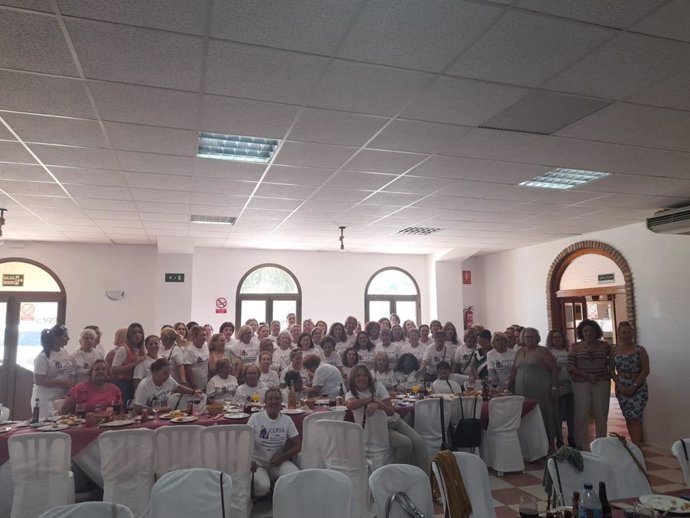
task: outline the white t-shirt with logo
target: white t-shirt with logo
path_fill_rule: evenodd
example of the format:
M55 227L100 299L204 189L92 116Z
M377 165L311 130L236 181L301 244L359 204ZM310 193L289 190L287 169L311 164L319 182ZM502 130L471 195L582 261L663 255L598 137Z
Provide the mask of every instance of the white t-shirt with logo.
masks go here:
M424 354L426 351L427 346L420 343L417 347L413 347L409 344L405 345L401 350L401 354L413 354L420 364L422 363Z
M190 380L188 380L192 388L197 389L204 390L208 381L209 353L208 345L205 342L200 349L193 345L188 346L185 352L185 364L190 365L191 371Z
M141 362L136 365L133 374L133 379L141 380L147 377L150 373L150 365L156 360L147 355Z
M294 423L291 418L281 413L275 419L271 419L268 415L265 410L251 416L247 424L254 429L255 434L254 449L252 459L257 465L268 470L271 466L270 462L273 457L282 450L286 443L288 438L292 438L298 436L298 432Z
M248 345L241 341L234 341L230 347L232 351L242 362L245 365L255 364L259 353L259 343L252 339Z
M146 406L150 406L154 397L156 397L160 402L162 406L167 406L167 403L170 396L179 384L170 376L163 384L159 386L155 384L151 376L148 376L139 383L135 392L134 401L135 405Z
M322 363L326 363L335 367L341 367L343 366L341 357L336 351L332 351L329 357L324 354L326 353L322 353Z
M205 392L209 399L217 401L223 401L226 394L233 391L236 391L238 387L238 381L234 376L230 375L225 379L221 378L218 374L207 383Z
M427 362L426 370L428 374L435 375L437 371L436 367L441 361L445 361L450 364L452 360L450 353L445 346L438 352L434 343L427 348L423 357L423 361Z
M292 349L288 348L284 350L279 348L276 348L273 353L272 357L272 361L271 368L280 372L290 367L290 356Z
M278 387L280 383L279 376L275 370L271 370L267 373L260 372L260 376L259 381L264 384L268 387Z
M260 395L260 402L263 402L265 392L269 388L263 383L259 381L255 387L250 387L245 383L241 385L237 389L236 394L236 398L240 401L248 401L254 393Z
M75 368L76 383L80 383L89 379L89 372L91 367L97 359L102 361L103 357L100 352L94 349L88 352L80 349L71 355L71 358Z
M183 366L185 362L185 351L186 349L177 344L173 344L171 348L167 350L163 349L159 352L159 356L166 359L170 363L171 369L171 375L175 380L176 382L180 383L182 379L179 379L179 366Z
M387 390L392 388L397 385L397 378L393 370L389 369L388 371L384 372L374 370L372 373L375 382L382 384Z
M392 343L386 347L382 344L376 345L374 349L375 353L383 352L387 355L389 359L389 364L394 367L400 354L400 350L398 346Z
M58 351L51 351L50 358L46 357L45 352L41 351L34 361L34 374L44 375L51 380L56 380L56 379L73 381L74 369L74 364L68 352L63 348ZM47 387L34 384L30 404L32 409L37 397L39 400L39 418L49 417L49 402L64 398L69 389L66 387Z
M500 353L493 349L486 354L486 360L490 381L502 387L507 387L510 379L516 354L515 350L507 349L505 353Z
M460 344L456 349L454 355L454 363L459 370L463 374L470 375L471 371L471 362L473 358L477 356L476 348L469 348L464 344Z
M327 363L322 362L315 371L312 383L312 386L320 386L321 388L320 393L316 396L326 394L329 399L334 399L338 397L343 379L339 370L335 367Z

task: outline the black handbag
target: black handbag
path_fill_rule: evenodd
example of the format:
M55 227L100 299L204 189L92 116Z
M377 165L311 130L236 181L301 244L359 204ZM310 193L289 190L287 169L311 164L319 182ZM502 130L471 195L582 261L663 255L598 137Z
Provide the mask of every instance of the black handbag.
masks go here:
M462 448L473 448L481 446L481 437L482 427L480 419L475 418L477 401L479 398L475 397L473 411L471 418L465 418L464 413L464 406L460 400L461 418L457 426L453 430L452 423L449 427L449 433L451 440L452 449L455 450Z
M391 513L391 509L394 502L398 504L405 513L408 518L425 518L425 516L408 496L408 495L401 491L398 491L394 495L390 496L386 504L385 513L385 518L389 518Z

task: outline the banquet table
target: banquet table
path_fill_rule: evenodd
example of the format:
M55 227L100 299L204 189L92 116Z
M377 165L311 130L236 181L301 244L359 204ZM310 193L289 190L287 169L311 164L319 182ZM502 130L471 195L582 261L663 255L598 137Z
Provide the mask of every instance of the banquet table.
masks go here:
M610 502L613 508L613 518L624 518L624 511L615 507L615 503L626 503L632 505L637 502L638 502L638 498L627 498L629 499L614 500ZM677 497L683 496L687 496L690 494L690 490L687 488L678 490L662 493L654 493L659 494ZM687 513L684 514L671 513L667 514L662 515L664 516L687 516Z

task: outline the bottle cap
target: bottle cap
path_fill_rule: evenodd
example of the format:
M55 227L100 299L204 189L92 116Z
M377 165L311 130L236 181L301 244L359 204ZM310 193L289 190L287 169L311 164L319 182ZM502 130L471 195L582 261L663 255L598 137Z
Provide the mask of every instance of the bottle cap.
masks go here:
M586 490L589 489L589 490L593 489L593 485L591 483L587 483L583 485Z

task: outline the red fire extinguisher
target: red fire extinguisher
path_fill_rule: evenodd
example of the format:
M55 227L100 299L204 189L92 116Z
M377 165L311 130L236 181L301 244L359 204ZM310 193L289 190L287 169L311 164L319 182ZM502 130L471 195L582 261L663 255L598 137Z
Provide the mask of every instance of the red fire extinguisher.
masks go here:
M466 330L473 325L473 317L474 313L473 306L469 306L463 310L464 329Z

